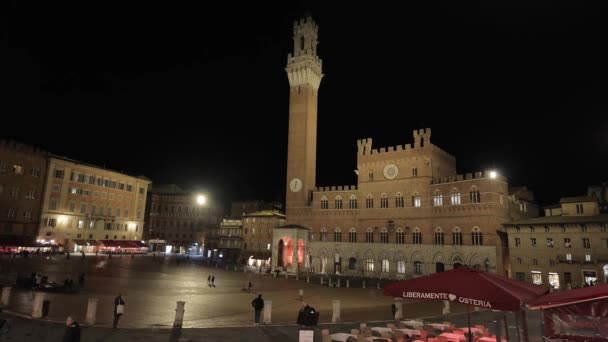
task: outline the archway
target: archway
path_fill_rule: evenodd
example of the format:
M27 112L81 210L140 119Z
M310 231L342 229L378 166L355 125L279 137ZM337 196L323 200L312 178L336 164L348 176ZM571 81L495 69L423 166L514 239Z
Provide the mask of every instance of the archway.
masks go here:
M445 267L444 263L440 262L437 262L436 265L436 271L437 273L445 271Z
M277 262L277 266L280 267L284 267L283 255L284 249L284 241L281 239L278 244Z
M456 262L453 264L453 268L456 269L462 266L462 263L458 262Z

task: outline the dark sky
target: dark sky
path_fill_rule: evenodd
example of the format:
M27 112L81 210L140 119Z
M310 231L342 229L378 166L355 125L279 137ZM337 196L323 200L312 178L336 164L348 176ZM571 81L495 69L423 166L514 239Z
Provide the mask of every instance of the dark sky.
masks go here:
M512 1L482 1L483 5L457 1L415 1L344 3L338 9L333 2L194 2L190 5L149 2L80 2L62 7L55 2L39 7L29 2L13 0L1 4L2 40L0 81L3 85L0 136L39 146L55 153L136 175L144 174L158 183L173 183L205 189L220 199L280 199L284 197L289 89L285 72L286 56L292 49L292 21L309 9L320 27L318 48L325 74L320 88L317 175L318 186L355 184L356 139L372 137L376 148L412 142L412 129L432 127L433 142L457 157L459 174L495 167L509 178L511 185L528 185L542 204L551 204L561 197L583 194L588 185L608 180L608 69L606 8L591 7L580 1L565 2L527 1L525 7L515 7Z

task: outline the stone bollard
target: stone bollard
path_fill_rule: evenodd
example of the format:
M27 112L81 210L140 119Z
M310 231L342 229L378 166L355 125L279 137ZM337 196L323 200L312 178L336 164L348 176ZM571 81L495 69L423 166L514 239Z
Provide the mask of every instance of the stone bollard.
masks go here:
M377 284L377 289L380 289L380 281L378 281Z
M96 321L96 316L97 308L99 300L98 298L89 298L88 303L86 314L85 322L90 325L94 325Z
M177 301L177 306L175 310L176 311L175 320L173 327L182 327L185 309L184 310L185 302L186 301Z
M338 323L341 321L340 314L340 300L332 300L332 306L333 310L332 319L332 323Z
M6 307L9 305L10 301L10 296L12 288L13 287L7 286L5 287L3 287L2 290L1 300L0 302L1 306Z
M403 318L403 300L404 299L396 297L398 298L395 298L395 302L396 310L394 319L397 320L399 320Z
M263 323L266 324L271 324L271 317L272 305L272 301L267 300L264 302L263 315Z
M362 284L362 288L366 288L365 280L363 280Z
M322 332L322 342L332 342L331 336L329 332L329 329L322 329L321 334Z
M306 278L307 283L310 283L310 279L308 275Z
M449 315L451 312L450 305L450 301L448 300L444 300L443 303L443 307L442 314L445 315Z
M36 292L35 295L33 303L32 314L32 318L42 318L42 310L43 304L45 297L45 293L41 292Z
M320 285L323 285L323 277L321 277L320 280Z
M331 287L332 287L332 278L329 278L328 286Z
M346 282L346 287L349 288L349 279L347 279Z
M338 278L336 287L337 286L339 289L341 286L341 279L339 278Z

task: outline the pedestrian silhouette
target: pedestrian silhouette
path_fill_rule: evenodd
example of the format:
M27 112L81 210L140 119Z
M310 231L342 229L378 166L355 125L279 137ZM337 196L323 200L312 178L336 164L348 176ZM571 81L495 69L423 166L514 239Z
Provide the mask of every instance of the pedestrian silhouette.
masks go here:
M214 274L211 278L211 284L214 288L215 287L214 282L215 279Z

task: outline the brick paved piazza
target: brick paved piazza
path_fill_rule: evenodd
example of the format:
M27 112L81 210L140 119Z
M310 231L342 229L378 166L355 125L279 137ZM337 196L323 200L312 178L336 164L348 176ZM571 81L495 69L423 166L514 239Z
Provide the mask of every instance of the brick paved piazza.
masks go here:
M195 258L188 262L177 263L175 257L129 256L87 256L85 260L75 254L68 261L65 256L55 255L52 261L40 256L13 259L3 256L1 262L5 271L7 267L25 277L34 271L49 276L49 281L62 282L69 275L77 282L78 273L86 273L85 287L76 294L46 294L51 303L48 319L64 320L67 314L73 314L83 320L85 315L88 297L100 298L97 323L104 326L111 326L114 295L121 292L126 303L125 314L121 320L121 327L171 327L175 314L176 301L186 301L184 327L207 327L252 325L253 312L250 304L255 295L241 291L242 285L251 278L255 292L262 292L264 300L272 300L272 324L294 324L299 306L298 290L303 288L305 300L320 311L320 322L330 322L332 314L331 300L341 299L341 315L344 322L384 320L392 319L390 307L394 298L385 297L373 284L372 288L331 288L317 284L307 284L305 280L274 278L268 275L262 276L222 270L201 266ZM18 290L13 292L9 309L18 313L31 314L32 291ZM426 302L422 305L405 305L404 310L407 318L441 314L441 304L437 302ZM208 287L207 280L208 274L214 274L216 287Z

